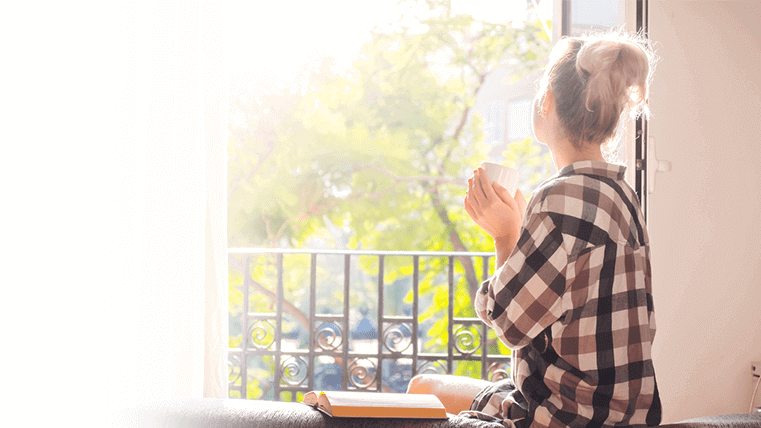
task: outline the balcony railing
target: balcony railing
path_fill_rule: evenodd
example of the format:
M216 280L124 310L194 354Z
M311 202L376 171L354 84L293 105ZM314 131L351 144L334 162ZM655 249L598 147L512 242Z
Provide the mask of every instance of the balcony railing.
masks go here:
M473 271L480 267L482 279L488 278L493 253L467 252L419 252L287 250L232 248L228 250L231 276L238 284L232 288L230 321L231 343L229 350L230 375L229 390L231 397L296 401L299 394L315 389L329 389L404 392L410 378L419 373L462 374L494 381L510 375L510 356L478 318L454 315L465 312L461 306L472 304L464 291L468 289L463 268L463 262ZM427 314L421 323L421 314L434 303L445 313ZM394 272L390 280L386 279L389 268ZM267 311L256 311L256 307L266 307ZM435 335L428 334L431 329L439 332ZM421 285L428 291L421 295ZM378 289L367 295L376 284ZM407 303L400 302L406 295Z

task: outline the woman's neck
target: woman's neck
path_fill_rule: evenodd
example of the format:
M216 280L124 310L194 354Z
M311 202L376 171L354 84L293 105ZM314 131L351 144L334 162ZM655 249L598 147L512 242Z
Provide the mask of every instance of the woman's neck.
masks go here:
M572 143L565 139L559 139L554 144L548 145L552 154L553 160L558 171L566 166L576 162L589 160L600 161L605 161L599 146L590 145L586 145L581 149L576 148Z

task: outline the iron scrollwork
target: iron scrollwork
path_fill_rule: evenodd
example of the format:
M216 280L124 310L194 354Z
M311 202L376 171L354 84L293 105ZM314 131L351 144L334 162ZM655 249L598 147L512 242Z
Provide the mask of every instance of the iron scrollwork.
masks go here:
M358 389L366 389L375 383L376 372L376 366L374 362L366 358L357 358L352 361L348 368L349 376L349 380L352 386L356 387Z
M341 346L343 339L343 333L341 328L338 324L331 322L324 322L319 325L315 331L315 340L318 347L323 351L333 351L337 349Z
M249 338L250 336L249 344L254 348L263 350L271 348L275 341L275 328L269 320L258 320L253 323L249 329Z
M488 377L490 381L495 382L508 378L510 375L509 371L510 369L510 363L500 363L496 362L490 364L488 368Z
M289 386L303 386L304 382L307 378L307 373L308 373L306 360L302 357L298 356L291 356L286 358L281 362L282 376L282 381Z
M454 334L455 338L454 345L456 350L463 355L472 355L480 348L481 344L479 331L477 327L473 325L469 325L467 326L460 326Z
M229 367L228 376L228 384L233 385L237 384L239 379L241 379L241 366L240 357L233 355L231 355L228 360L228 369Z
M409 326L404 323L399 324L392 324L385 329L383 333L383 342L386 349L393 353L401 353L409 349L412 343L412 333Z

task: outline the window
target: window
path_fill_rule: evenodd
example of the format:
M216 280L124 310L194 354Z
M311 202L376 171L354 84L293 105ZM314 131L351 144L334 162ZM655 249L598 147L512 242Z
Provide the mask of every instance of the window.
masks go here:
M487 137L486 138L487 144L494 146L500 146L504 144L505 128L505 100L496 100L491 103L488 113L488 117L484 126Z
M547 150L533 142L529 115L537 81L551 45L551 34L567 31L551 22L571 21L573 29L609 26L621 7L596 8L591 2L561 1L562 10L555 10L553 1L499 2L453 2L449 11L444 1L428 10L384 5L365 14L355 2L336 0L336 7L314 7L309 20L296 25L276 25L292 18L287 6L268 5L272 25L250 26L246 21L255 11L229 13L228 38L232 40L231 119L228 178L230 287L230 393L233 397L296 400L310 388L402 391L413 374L429 370L495 379L509 374L509 352L474 318L470 297L475 287L493 269L492 244L468 219L461 206L465 180L474 166L486 159L522 166L526 156L538 158L540 167L522 173L526 194L553 169ZM324 10L345 10L350 19L318 15ZM427 37L441 30L437 25L448 28L444 37ZM253 57L258 64L244 64Z
M533 98L524 98L511 101L508 105L508 115L507 117L508 137L509 142L525 139L533 136L533 130L531 124L531 111Z
M574 35L579 35L591 30L605 30L622 24L622 16L619 12L619 5L617 1L593 0L564 0L564 5L567 9L565 13L569 15L570 21L570 28L564 28L564 34Z

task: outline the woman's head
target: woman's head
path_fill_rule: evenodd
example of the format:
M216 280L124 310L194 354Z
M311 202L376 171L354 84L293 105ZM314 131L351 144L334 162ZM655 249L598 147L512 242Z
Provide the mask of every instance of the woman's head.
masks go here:
M614 141L620 118L628 113L637 116L643 113L648 116L647 100L649 83L654 66L654 53L642 40L618 33L562 38L553 49L535 101L536 114L546 116L545 100L548 95L552 98L552 106L557 114L560 136L570 142L578 149L585 149L589 145L599 146L603 144L608 145Z

